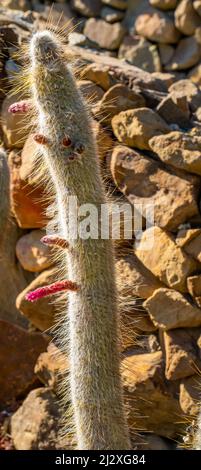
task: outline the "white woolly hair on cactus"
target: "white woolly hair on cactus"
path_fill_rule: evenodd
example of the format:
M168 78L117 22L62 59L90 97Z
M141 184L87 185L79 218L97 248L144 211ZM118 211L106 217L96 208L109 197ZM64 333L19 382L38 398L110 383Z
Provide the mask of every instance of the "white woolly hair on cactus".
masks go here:
M68 352L70 367L70 376L69 380L77 447L81 449L130 449L130 444L120 374L120 356L118 340L118 308L112 240L98 238L96 239L69 238L69 196L76 196L78 207L86 203L95 205L99 211L101 206L107 202L100 174L96 143L94 137L90 115L86 104L77 87L70 64L66 62L62 44L56 35L48 31L33 34L29 47L30 67L29 73L30 95L31 101L18 103L11 106L10 112L28 112L30 108L34 109L36 130L34 138L38 145L40 164L48 181L47 186L49 197L54 203L52 212L57 213L51 225L57 228L57 233L44 238L43 242L60 248L63 275L67 278L28 294L28 300L33 301L43 296L68 291L68 316L66 310L59 335L62 347ZM63 394L66 407L69 400L69 393L66 383Z

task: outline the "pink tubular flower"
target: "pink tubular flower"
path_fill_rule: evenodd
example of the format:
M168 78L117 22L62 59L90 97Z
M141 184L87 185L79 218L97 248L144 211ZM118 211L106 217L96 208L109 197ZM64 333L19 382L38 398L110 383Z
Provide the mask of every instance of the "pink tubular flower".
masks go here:
M44 297L67 290L73 291L77 291L79 288L77 284L76 283L69 280L62 280L64 281L59 281L54 283L47 286L44 286L37 289L26 294L26 300L33 302Z
M47 235L43 237L42 237L41 241L46 245L51 245L60 247L64 249L66 249L70 246L69 245L68 241L56 235Z
M21 100L23 101L16 102L9 106L8 111L9 112L13 114L21 113L25 113L29 111L31 108L31 101L29 100Z

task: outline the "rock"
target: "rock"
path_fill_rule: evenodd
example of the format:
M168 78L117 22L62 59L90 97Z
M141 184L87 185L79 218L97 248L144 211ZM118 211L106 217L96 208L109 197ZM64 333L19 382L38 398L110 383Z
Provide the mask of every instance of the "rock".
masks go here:
M13 114L8 112L8 109L11 104L23 98L16 94L10 97L6 97L3 102L1 112L2 128L4 136L4 142L7 148L11 149L16 147L17 148L22 148L25 141L27 137L29 130L26 123L25 126L25 119L24 114Z
M169 330L177 328L194 327L201 325L201 310L195 306L190 303L181 293L171 289L161 288L156 290L152 296L145 301L143 305L148 311L150 315L151 319L156 326L164 330Z
M151 148L159 157L163 162L174 167L182 169L196 174L201 175L201 137L194 136L194 137L189 134L176 131L174 131L168 134L154 137L148 142Z
M50 284L54 282L58 279L58 273L55 267L54 268L44 271L33 280L17 297L16 301L16 305L20 312L28 318L35 327L42 331L45 331L49 329L54 325L54 321L56 317L58 303L57 301L57 306L52 302L52 298L46 297L40 299L33 303L28 301L25 297L27 293L40 287Z
M200 19L193 6L193 2L190 0L184 0L180 1L175 11L175 22L176 28L180 31L185 35L192 35L195 33L195 29L199 26L200 26Z
M1 239L0 256L0 319L7 321L26 328L28 323L26 319L21 316L15 306L15 299L19 292L24 289L27 283L24 272L19 264L16 260L15 251L15 247L17 240L19 237L19 231L9 212L6 226L4 228L4 235Z
M196 66L191 69L187 76L189 79L199 87L201 87L201 64L200 64Z
M195 417L197 414L199 410L200 391L201 381L200 376L196 374L190 377L183 379L180 384L180 393L179 400L181 408L186 415Z
M112 136L106 129L101 126L100 122L94 120L92 124L95 137L98 147L98 153L99 157L102 161L106 159L107 155L107 154L112 148L114 143L112 137Z
M136 88L137 89L129 90L126 86L121 84L117 84L110 88L104 95L102 99L98 104L95 110L100 120L110 124L112 118L117 114L128 109L139 108L145 106L145 101L142 95L140 95L140 89Z
M115 84L114 80L112 78L109 73L109 67L107 66L102 66L99 64L93 63L88 65L83 69L82 74L82 78L89 80L93 82L104 90L108 90L111 86Z
M170 62L173 56L174 52L174 47L168 44L159 44L158 46L159 54L162 65L166 65L169 61Z
M0 151L0 246L2 241L5 236L6 231L6 227L8 223L8 221L10 210L9 189L10 178L8 165L7 163L6 154L1 148Z
M104 92L101 87L95 84L88 80L81 80L77 82L77 85L82 94L86 101L87 101L92 104L96 103L100 100L101 100L104 94Z
M72 0L71 5L72 3L72 8L76 11L81 15L88 17L95 16L99 16L101 9L101 0Z
M154 450L152 451L159 450L173 450L171 444L166 440L162 438L158 435L151 433L144 434L140 433L140 437L142 438L142 442L139 442L138 446L134 448L141 450Z
M22 10L24 11L29 10L31 9L31 5L29 0L1 0L1 7L6 8L17 10Z
M178 0L149 0L150 5L152 5L154 7L158 8L162 10L170 10L175 8L178 2Z
M62 410L55 396L52 392L50 388L38 388L31 391L19 409L11 416L11 434L14 444L16 450L51 450L64 448L64 443L65 441L65 449L72 448L72 442L65 436L65 440L61 438L61 428Z
M191 37L184 38L180 40L177 46L174 54L170 62L166 65L165 69L168 70L183 70L188 69L196 65L199 61L201 57L201 47L199 43L195 37L191 35Z
M101 9L101 18L109 23L114 23L123 19L124 17L124 11L120 10L117 10L113 8L109 7L106 6Z
M16 245L16 255L20 263L25 270L32 272L40 272L52 265L53 260L51 258L51 249L46 245L41 242L41 238L45 235L45 232L41 230L34 230L29 233L22 236L18 241Z
M55 343L50 343L46 351L40 354L36 362L34 371L37 376L42 383L46 386L51 388L59 396L61 393L60 389L61 381L66 379L67 373L69 366L67 358L54 344Z
M186 285L187 278L196 268L196 262L187 255L182 250L175 242L171 235L160 227L154 226L144 231L140 240L137 244L135 250L135 254L146 267L148 269L165 284L182 292L187 292L187 283Z
M173 92L176 95L182 96L186 97L190 107L192 111L196 111L196 110L200 105L201 107L201 90L193 83L190 80L186 79L184 80L180 80L176 82L170 86L169 91L172 95Z
M197 297L201 296L201 274L197 275L188 277L187 281L187 285L189 293L193 296L191 297Z
M36 377L34 374L34 367L36 360L40 353L46 350L48 342L47 338L39 333L31 333L15 325L2 320L0 320L0 366L1 370L0 385L0 400L1 406L3 406L10 403L28 390L36 383Z
M117 277L117 281L120 291L123 288L125 288L128 294L133 296L145 299L151 296L154 292L158 288L162 287L162 283L142 264L134 254L132 254L118 260L116 264Z
M188 110L188 108L186 113L175 103L172 96L171 95L167 95L159 104L156 109L159 115L164 119L165 119L168 124L176 124L181 128L187 128L191 127L191 123L190 123Z
M154 42L160 43L171 44L177 43L180 36L180 34L175 27L174 23L170 17L164 13L155 9L148 10L138 16L135 23L135 32L140 35Z
M161 117L156 113L152 110L148 108L143 107L138 109L122 111L117 115L113 117L112 121L112 125L113 131L118 140L122 143L127 145L131 147L136 147L139 149L148 149L150 148L148 143L150 138L159 134L166 133L169 131L169 127Z
M122 61L114 57L101 54L96 54L82 48L72 48L67 46L66 49L67 53L72 57L75 63L75 57L77 57L76 65L83 67L81 77L92 81L96 83L106 90L111 86L118 83L122 83L131 88L138 86L142 89L143 92L149 90L150 94L154 89L154 92L167 92L166 86L164 84L163 80L154 78L151 74L139 68Z
M192 229L190 230L181 230L179 231L176 239L176 243L180 246L182 246L183 250L199 262L201 262L201 229Z
M128 0L102 0L102 3L118 9L125 10L127 9L128 5Z
M118 55L119 59L126 59L129 63L141 68L146 71L151 72L157 71L161 71L161 67L160 58L158 52L157 46L148 41L142 37L138 36L133 36L125 36L120 46Z
M201 16L201 0L195 0L193 4L193 7L200 16Z
M197 359L197 351L195 345L192 340L191 336L187 330L181 329L178 329L170 331L164 331L163 336L165 351L165 358L166 362L165 375L168 380L176 380L190 376L194 374L198 366Z
M200 182L198 178L193 176L189 181L189 176L185 177L184 173L176 175L170 168L161 167L159 163L143 155L135 150L132 150L127 147L118 145L114 147L112 154L110 167L112 176L116 185L119 189L127 198L132 205L137 208L140 204L140 222L142 222L142 214L145 218L149 218L149 204L154 204L154 220L157 225L172 231L194 214L198 214L197 200ZM196 178L196 183L193 179Z
M90 18L86 22L84 30L84 34L91 40L97 43L99 47L111 50L115 50L118 49L125 34L125 30L122 24L118 22L113 24L109 24L101 19Z
M175 79L175 78L174 74L162 72L153 72L152 75L155 78L159 78L157 79L163 80L163 81L167 88L167 90L169 86L174 83ZM168 122L168 118L166 114L166 118ZM160 98L159 101L160 103Z
M180 433L183 426L180 419L178 424L178 415L181 419L181 410L178 401L173 394L165 384L163 357L161 352L159 351L149 354L128 355L123 361L122 366L122 373L125 397L128 401L128 421L131 426L135 423L136 428L145 431L155 432L165 437L174 438ZM130 405L134 400L134 406Z
M10 192L11 202L11 209L14 214L18 224L22 228L40 228L44 226L48 219L45 214L45 208L47 204L41 202L44 198L44 188L38 185L35 178L32 179L29 173L29 182L21 176L21 171L23 171L22 165L23 167L22 157L18 151L14 150L9 155L8 161L10 170L11 182Z

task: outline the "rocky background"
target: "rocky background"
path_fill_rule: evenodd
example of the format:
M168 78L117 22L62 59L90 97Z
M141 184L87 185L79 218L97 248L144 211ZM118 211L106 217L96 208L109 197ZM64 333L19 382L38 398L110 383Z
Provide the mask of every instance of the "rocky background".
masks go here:
M142 239L136 246L132 232L129 240L121 240L116 247L119 288L121 295L127 298L127 307L121 312L122 335L122 373L134 446L143 449L173 449L182 441L187 427L193 423L197 413L201 386L201 228L200 201L201 175L201 0L83 0L59 1L51 8L52 2L40 2L36 0L2 0L0 10L0 41L1 45L0 68L1 132L2 146L6 151L6 157L0 152L0 449L51 449L65 447L59 436L59 424L62 413L57 400L57 383L64 371L66 360L56 354L58 347L52 342L51 328L57 313L55 305L47 298L32 304L25 300L26 293L55 279L57 267L51 264L49 249L40 242L45 222L44 188L38 175L32 175L34 144L31 134L24 126L24 116L8 114L10 104L23 97L23 93L16 89L10 94L15 73L19 71L23 61L23 53L15 55L20 46L26 43L33 31L44 28L47 23L62 31L67 50L81 69L78 85L86 98L91 96L94 131L98 141L100 159L103 173L114 200L133 203L155 202L155 229L147 229L145 219ZM154 246L148 252L142 245L150 235L150 230L154 231ZM65 446L72 449L73 443L69 428Z

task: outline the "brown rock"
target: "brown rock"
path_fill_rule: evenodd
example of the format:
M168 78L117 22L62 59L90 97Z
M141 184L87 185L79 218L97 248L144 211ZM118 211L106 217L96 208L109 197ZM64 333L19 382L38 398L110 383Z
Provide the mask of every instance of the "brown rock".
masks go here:
M101 87L95 84L88 80L81 80L77 82L77 85L83 96L88 102L92 104L97 102L98 101L103 97L104 93L104 92Z
M183 230L179 231L176 239L176 243L181 246L183 247L184 251L190 255L194 258L199 262L201 262L201 229L192 229L190 230Z
M119 286L120 292L124 287L126 290L126 292L134 297L136 296L145 299L152 295L154 291L162 286L162 284L138 259L134 253L124 258L119 259L116 264L117 276L117 282Z
M180 395L179 400L181 408L186 415L195 417L197 414L199 410L200 391L201 383L201 379L199 375L193 375L193 376L183 379L180 385Z
M193 6L197 13L201 16L201 0L195 0L193 4Z
M31 8L30 1L28 0L1 0L1 7L17 10L24 10L22 11L30 10Z
M114 50L118 49L125 34L125 30L122 24L118 22L113 24L109 24L101 19L90 18L86 22L84 30L84 34L92 41L96 42L100 47L105 49Z
M62 440L60 433L61 428L62 410L55 396L49 388L37 388L39 389L32 390L27 397L20 408L14 413L11 419L11 434L14 444L16 450L51 450L64 448L64 440ZM68 437L65 437L65 449L72 448L72 442L68 441Z
M195 345L192 340L191 336L187 330L181 329L176 329L176 330L164 332L163 334L165 351L165 358L166 362L165 375L168 380L176 380L193 375L198 367L197 360L197 353Z
M125 10L128 6L128 0L102 0L102 3L118 9L118 8L122 10Z
M181 416L181 410L177 400L169 389L165 385L165 381L163 369L164 367L162 353L159 351L149 354L128 355L123 361L122 368L123 383L124 387L125 399L128 399L128 420L132 427L135 422L135 427L139 430L155 432L165 437L174 437L180 433L182 428L181 419L178 421L178 416ZM133 407L130 405L134 401Z
M19 152L15 150L10 153L8 161L9 163L11 179L11 207L14 214L16 218L18 225L22 228L39 228L44 227L47 218L45 215L45 202L44 204L40 201L44 199L44 189L36 185L35 179L31 185L31 177L29 177L29 181L22 179L20 174L22 167L22 158Z
M54 392L60 395L60 389L61 381L66 379L67 372L69 368L67 357L65 357L63 353L53 344L55 343L50 343L46 351L40 354L37 360L34 371L37 376L42 383L47 386L54 390Z
M142 236L135 249L135 254L146 267L148 269L164 283L170 287L178 290L182 292L187 292L187 283L186 285L187 278L196 268L196 263L188 256L182 250L175 242L171 235L167 232L156 226L148 229L143 232Z
M169 61L170 62L174 53L174 47L168 44L160 44L158 45L159 53L162 65L166 65Z
M94 63L87 65L83 70L81 76L85 79L89 80L93 82L99 86L104 90L108 90L115 83L110 74L109 73L109 66L105 65L106 66L99 64Z
M103 160L106 158L108 151L112 151L111 150L114 144L112 137L112 135L105 128L101 126L100 122L99 122L94 119L92 125L98 147L98 154L100 159Z
M73 9L82 15L88 17L94 16L98 16L100 14L101 6L101 0L72 0L71 4Z
M170 10L175 8L178 2L178 0L149 0L150 5L152 5L154 7L158 8L162 10Z
M181 128L189 128L191 125L189 118L188 111L188 109L186 114L174 101L172 96L171 95L167 95L159 104L156 109L159 115L164 119L165 119L168 124L176 124Z
M169 86L174 83L175 79L175 78L174 74L162 72L153 72L152 75L155 78L159 78L157 79L163 80L163 81L167 88L167 90ZM166 115L166 119L168 119L167 117Z
M36 360L40 353L46 349L48 342L47 338L38 333L30 333L23 329L0 319L0 367L1 371L0 382L0 400L1 406L9 403L23 394L36 383L36 378L34 374L34 367Z
M188 78L199 87L201 87L201 64L200 64L192 68L188 74ZM201 108L197 108L200 109L201 109ZM200 119L201 121L201 118Z
M108 6L101 8L101 18L106 21L110 23L114 23L123 19L124 17L124 11L115 9L110 7L106 7Z
M200 19L195 10L193 6L193 4L192 0L181 0L175 11L175 24L178 30L182 32L185 35L192 35L195 33L195 29L199 26L200 26Z
M135 23L135 29L136 33L141 35L146 38L154 42L172 44L177 43L180 35L176 29L173 22L169 16L162 12L155 9L150 9L150 10L139 15Z
M195 306L190 303L180 292L175 291L172 289L159 288L161 289L156 290L152 296L144 302L144 306L148 311L150 315L151 319L156 326L164 330L168 330L177 328L194 327L201 325L201 310Z
M16 262L15 247L17 240L19 237L19 231L15 223L12 219L9 212L6 225L4 228L4 235L1 239L0 256L0 295L0 319L2 319L23 327L27 327L27 320L21 316L16 308L15 303L16 297L21 290L24 289L27 284L24 272L18 262Z
M119 59L126 59L129 63L134 65L146 71L151 72L157 71L160 72L161 68L160 58L158 52L157 46L143 38L144 37L129 35L131 36L125 36L120 46L118 55Z
M200 105L201 107L201 92L197 86L189 80L185 79L186 80L180 80L176 82L172 85L170 86L169 91L172 95L173 92L176 95L182 96L186 97L190 107L192 111L196 111L196 110Z
M41 242L41 238L46 234L41 230L34 230L29 233L21 237L18 241L16 245L16 255L20 263L25 270L32 272L40 272L52 265L53 260L51 258L51 251L49 247Z
M174 167L182 169L196 174L201 175L201 137L195 136L194 137L189 134L175 131L168 134L154 137L148 142L151 148L159 157L164 163L172 165Z
M131 147L136 147L140 149L149 149L149 139L154 136L160 134L169 132L169 127L161 117L151 109L142 107L138 109L123 111L117 115L113 117L112 121L112 125L113 131L119 142L123 143Z
M16 305L20 312L28 318L32 323L36 327L42 331L45 331L49 329L53 326L56 315L58 304L56 305L47 297L42 298L33 303L28 301L25 297L27 293L45 285L50 284L54 282L58 279L58 273L56 267L48 270L44 271L33 280L18 296L16 300Z
M146 219L148 209L147 202L154 204L154 219L156 224L160 226L171 230L176 228L179 224L183 223L194 214L198 214L198 209L196 201L198 194L200 183L191 181L182 174L175 175L171 169L165 169L157 162L143 155L138 152L122 146L116 146L113 151L111 161L111 172L115 183L123 194L128 198L129 202L137 207L137 203L141 205L141 213Z
M9 174L9 170L6 157L6 153L1 149L0 150L0 245L5 235L6 227L8 223L9 214L10 210L9 189L10 178Z
M4 136L4 141L7 148L11 149L15 147L18 148L22 148L25 141L29 132L25 118L24 114L13 114L8 112L8 109L11 104L23 98L16 94L5 98L2 105L1 116L2 124L2 128Z
M187 280L187 285L189 293L194 297L198 297L201 296L201 274L198 275L192 276L190 276Z
M180 40L177 46L174 54L171 60L166 66L166 70L183 70L188 69L196 65L199 61L201 57L201 47L199 43L195 37L191 35L191 37L184 38Z
M117 84L110 88L104 95L102 99L99 103L96 108L96 112L98 113L98 117L105 122L110 123L112 118L117 114L128 109L137 108L143 107L145 105L145 101L142 95L139 94L140 90L137 88L133 90L129 90L126 86L121 84Z

